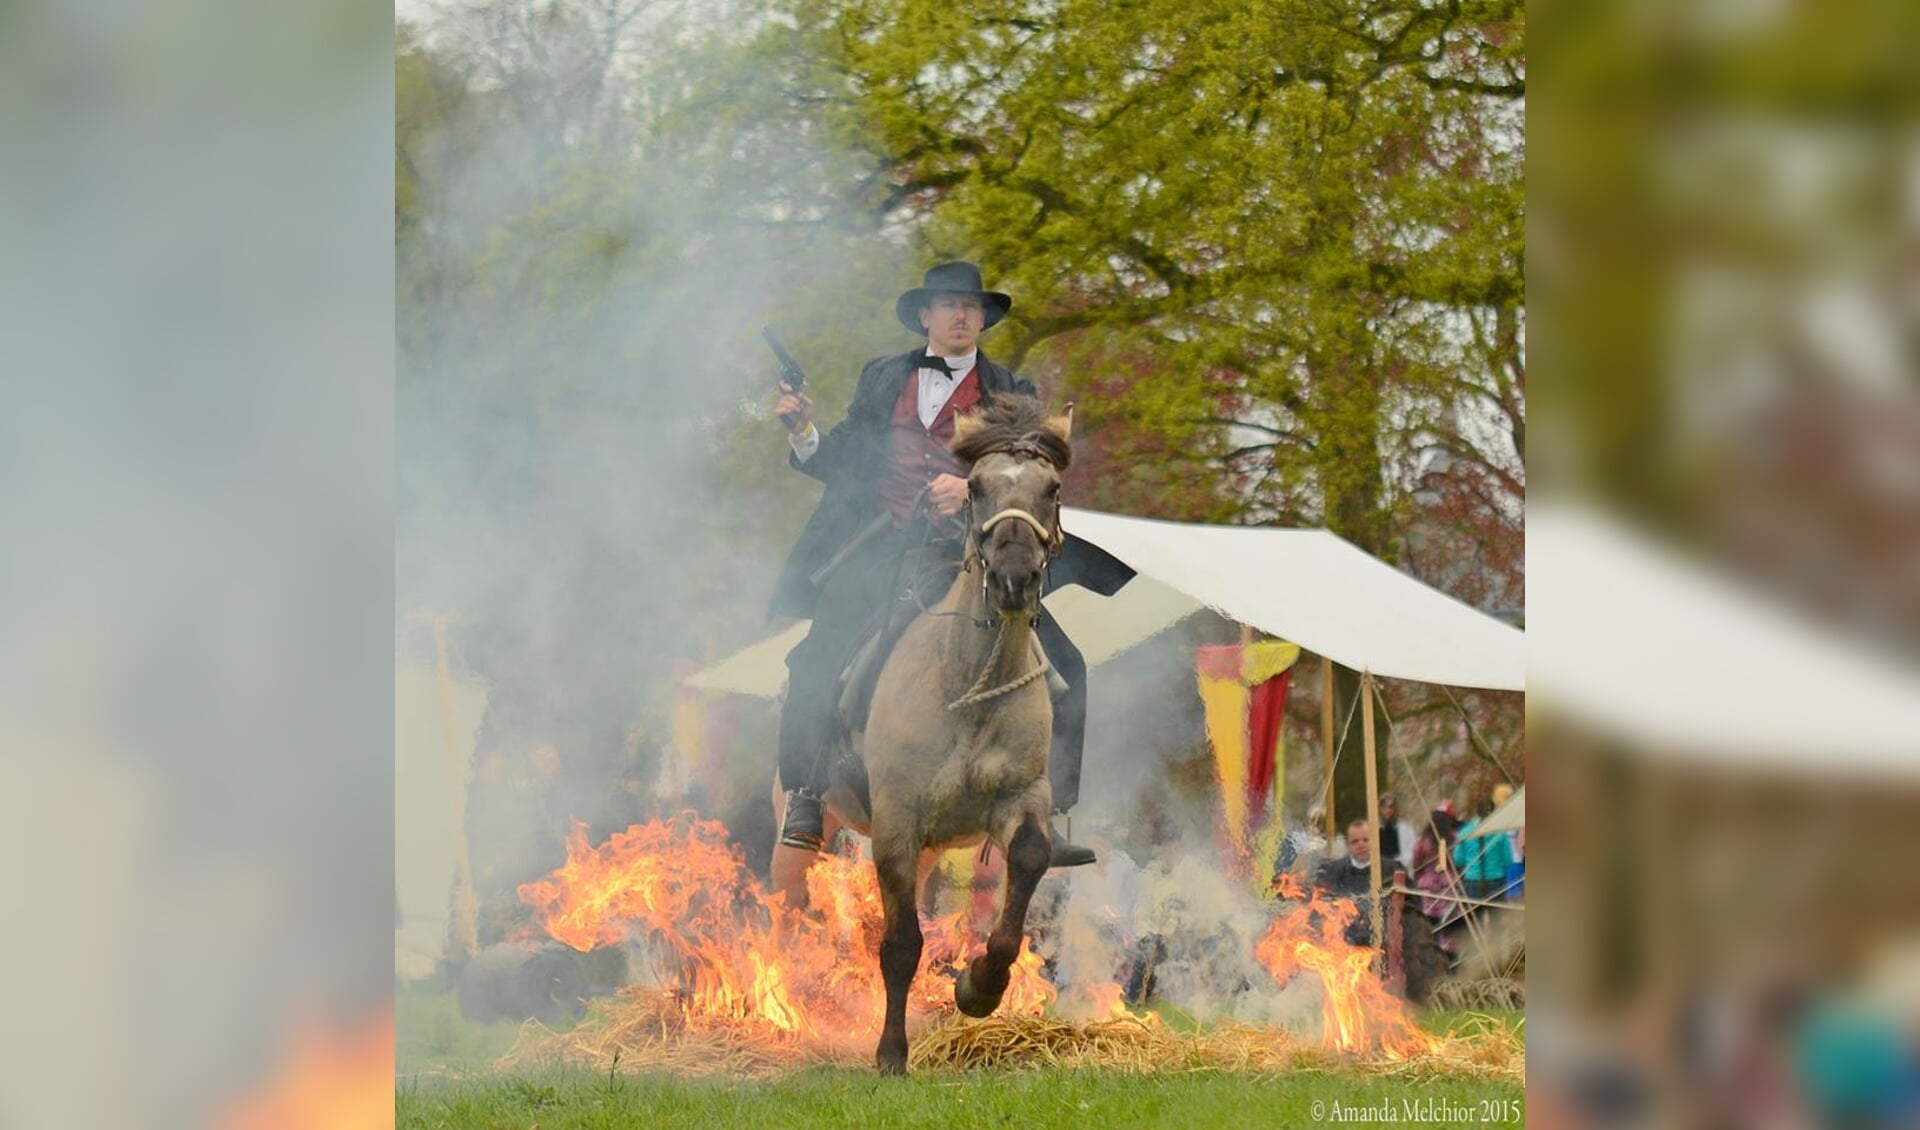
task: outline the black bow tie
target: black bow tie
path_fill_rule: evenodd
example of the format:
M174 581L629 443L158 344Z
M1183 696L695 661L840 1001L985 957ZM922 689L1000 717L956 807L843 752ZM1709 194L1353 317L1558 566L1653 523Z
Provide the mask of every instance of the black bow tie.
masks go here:
M934 355L923 350L918 359L918 367L936 370L950 376L954 375L954 370L945 358Z

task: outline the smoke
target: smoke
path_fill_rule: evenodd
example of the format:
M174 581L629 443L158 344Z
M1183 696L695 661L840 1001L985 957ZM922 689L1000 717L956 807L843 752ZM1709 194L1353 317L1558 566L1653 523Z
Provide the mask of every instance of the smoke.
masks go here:
M760 638L776 568L819 494L817 485L787 469L785 437L771 418L776 367L758 332L770 322L809 372L823 425L832 422L862 359L903 346L890 301L902 285L904 250L854 226L823 226L804 201L826 195L847 160L784 128L778 84L742 53L760 27L729 20L726 10L627 0L610 5L463 5L432 9L401 31L396 73L398 177L395 649L402 669L431 670L438 662L434 624L443 624L454 681L485 693L478 726L464 720L454 745L473 748L464 820L483 912L482 942L514 928L514 887L557 865L571 820L586 821L595 840L654 814L677 673ZM424 746L399 757L439 760L442 750Z
M1074 808L1075 823L1109 829L1129 829L1127 844L1142 856L1151 849L1148 824L1170 822L1200 828L1210 819L1212 792L1196 798L1179 789L1174 768L1204 750L1204 716L1193 673L1193 645L1215 640L1223 622L1208 612L1148 639L1088 672L1088 722L1079 805Z
M0 1124L203 1127L214 1096L259 1070L293 1012L377 1013L390 989L391 762L389 757L391 280L388 26L376 11L299 9L220 10L188 2L125 21L53 5L22 7L0 53L11 190L0 203L8 406L0 437L7 549L0 673L0 810L13 897L0 956L0 993L32 1020L0 1045Z
M1256 959L1255 946L1271 924L1274 906L1223 870L1209 842L1194 836L1161 845L1143 866L1104 836L1088 837L1100 861L1044 881L1035 926L1040 951L1051 959L1063 1016L1093 1018L1101 1004L1088 991L1098 985L1117 982L1135 1000L1149 994L1161 1008L1170 1007L1198 1020L1228 1020L1289 1028L1311 1039L1320 1036L1323 994L1315 977L1293 977L1283 986Z

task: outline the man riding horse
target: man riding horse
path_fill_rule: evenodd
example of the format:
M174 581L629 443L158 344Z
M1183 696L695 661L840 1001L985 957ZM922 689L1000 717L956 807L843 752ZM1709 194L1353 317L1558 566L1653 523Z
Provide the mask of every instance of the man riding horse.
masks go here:
M792 467L826 483L823 498L790 552L773 595L774 613L813 619L809 634L788 656L789 679L779 735L779 770L785 805L774 870L791 874L824 845L823 795L829 784L832 751L842 739L842 674L877 627L888 634L905 625L898 613L930 602L946 591L959 569L964 533L959 518L968 496L966 468L949 450L957 417L1011 393L1034 395L1034 385L991 361L978 347L978 336L1008 315L1011 297L984 289L981 271L971 263L950 261L927 271L922 285L899 296L895 316L925 343L910 351L873 360L864 367L845 419L823 435L812 424L810 397L785 387L776 412L788 426ZM1077 801L1085 728L1085 662L1051 617L1040 618L1034 633L1067 688L1055 705L1048 772L1056 816ZM1069 535L1050 572L1049 588L1076 583L1110 596L1133 577L1132 570L1103 551ZM1091 863L1094 853L1070 843L1056 829L1052 837L1052 866Z

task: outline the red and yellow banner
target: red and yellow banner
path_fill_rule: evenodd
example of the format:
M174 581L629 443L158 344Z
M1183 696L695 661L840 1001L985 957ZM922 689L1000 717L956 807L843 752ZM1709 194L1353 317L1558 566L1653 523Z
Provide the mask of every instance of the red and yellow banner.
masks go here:
M1250 850L1249 836L1264 825L1269 812L1277 809L1282 797L1284 774L1282 719L1291 668L1301 653L1298 645L1282 641L1262 641L1245 644L1196 648L1196 670L1209 738L1222 788L1224 827L1234 846L1244 853Z

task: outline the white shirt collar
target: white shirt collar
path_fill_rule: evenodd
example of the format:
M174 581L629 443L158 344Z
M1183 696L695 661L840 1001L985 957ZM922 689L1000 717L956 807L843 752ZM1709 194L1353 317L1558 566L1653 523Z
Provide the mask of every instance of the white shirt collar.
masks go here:
M961 377L974 368L977 360L977 348L962 357L952 358L945 358L954 378ZM937 373L939 370L923 370Z

